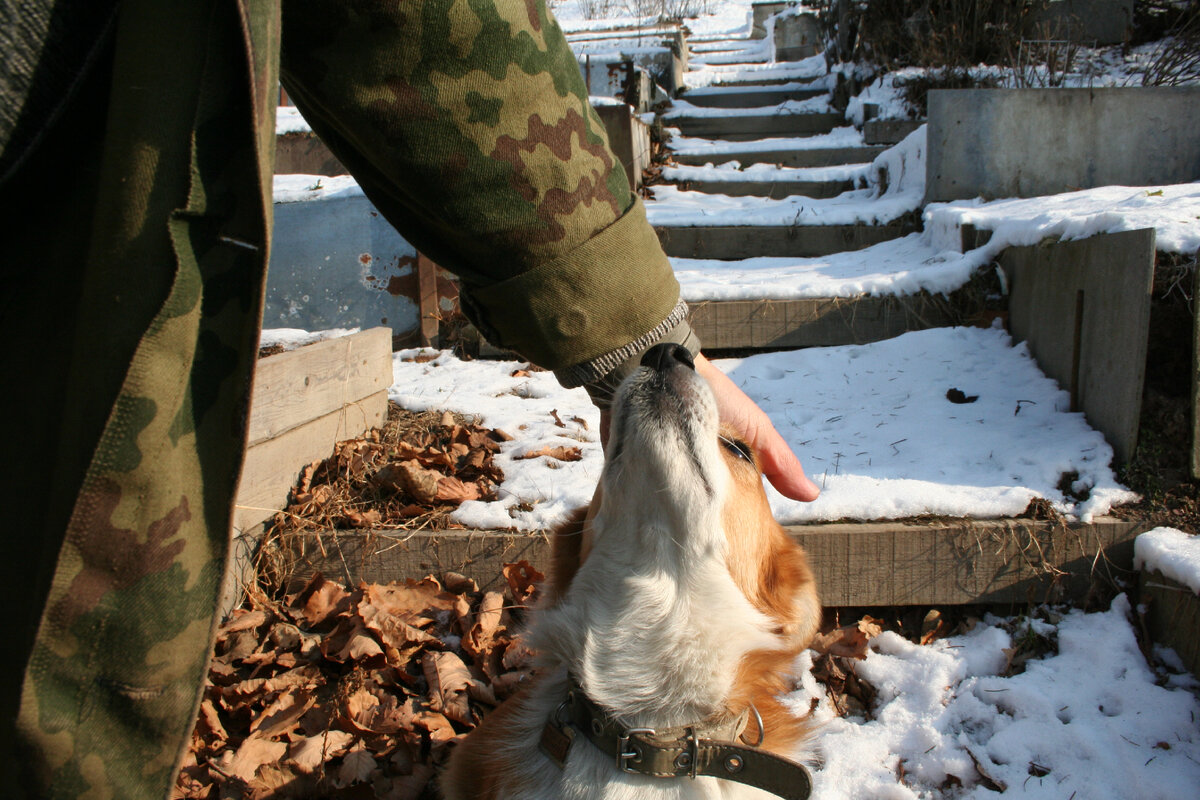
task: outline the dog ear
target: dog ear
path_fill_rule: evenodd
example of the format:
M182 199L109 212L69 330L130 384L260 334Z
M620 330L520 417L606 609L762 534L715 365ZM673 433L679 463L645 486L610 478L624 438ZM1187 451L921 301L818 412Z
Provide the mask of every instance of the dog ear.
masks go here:
M582 507L573 512L567 520L553 531L552 539L551 569L543 597L543 607L551 607L557 604L568 589L572 580L582 561L584 531L587 521L588 507Z

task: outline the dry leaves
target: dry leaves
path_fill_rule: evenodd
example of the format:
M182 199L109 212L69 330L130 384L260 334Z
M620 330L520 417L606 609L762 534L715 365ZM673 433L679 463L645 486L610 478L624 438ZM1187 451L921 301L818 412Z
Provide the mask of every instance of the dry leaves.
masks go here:
M293 490L287 511L275 517L276 532L337 528L403 528L417 522L445 522L444 512L468 500L493 500L504 474L492 461L507 434L467 423L447 412L415 414L390 406L388 424L357 439L338 442L331 457L306 466Z
M172 797L200 800L308 797L414 799L426 792L448 744L465 735L491 707L511 694L530 673L531 653L512 633L518 609L536 600L536 585L543 577L524 562L504 568L516 598L496 592L481 593L473 581L458 575L350 589L317 575L301 591L274 605L260 600L258 607L236 611L220 632L190 750L177 781Z
M570 462L579 461L582 457L581 448L574 446L553 446L547 445L535 450L530 450L514 458L519 459L531 459L544 456L559 460Z

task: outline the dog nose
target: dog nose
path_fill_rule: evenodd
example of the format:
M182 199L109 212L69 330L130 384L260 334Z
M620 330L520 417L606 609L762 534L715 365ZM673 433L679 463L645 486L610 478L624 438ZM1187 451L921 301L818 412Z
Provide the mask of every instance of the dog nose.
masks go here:
M661 343L653 346L646 351L641 360L641 365L659 371L663 371L678 363L694 370L695 366L692 353L688 349L677 343Z

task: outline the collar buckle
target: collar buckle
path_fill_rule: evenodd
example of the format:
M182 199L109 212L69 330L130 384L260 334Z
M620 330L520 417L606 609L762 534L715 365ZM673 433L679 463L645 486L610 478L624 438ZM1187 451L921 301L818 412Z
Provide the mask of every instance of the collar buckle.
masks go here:
M639 763L642 758L642 753L638 746L630 743L632 736L655 736L657 732L652 728L630 728L625 730L618 736L616 758L616 766L620 771L631 774L639 774L638 769L629 765Z

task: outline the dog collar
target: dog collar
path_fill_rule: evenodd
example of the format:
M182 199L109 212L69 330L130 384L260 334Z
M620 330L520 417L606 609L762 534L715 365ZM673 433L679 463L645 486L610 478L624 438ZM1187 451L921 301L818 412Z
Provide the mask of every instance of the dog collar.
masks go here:
M624 727L590 699L572 677L566 699L544 727L540 745L542 752L562 767L578 730L600 751L613 758L617 769L626 773L661 778L711 776L750 785L789 800L805 800L811 795L811 778L804 765L735 741L749 721L749 709L738 717L703 721L694 725L661 729ZM755 711L760 733L758 745L762 743L762 722Z

